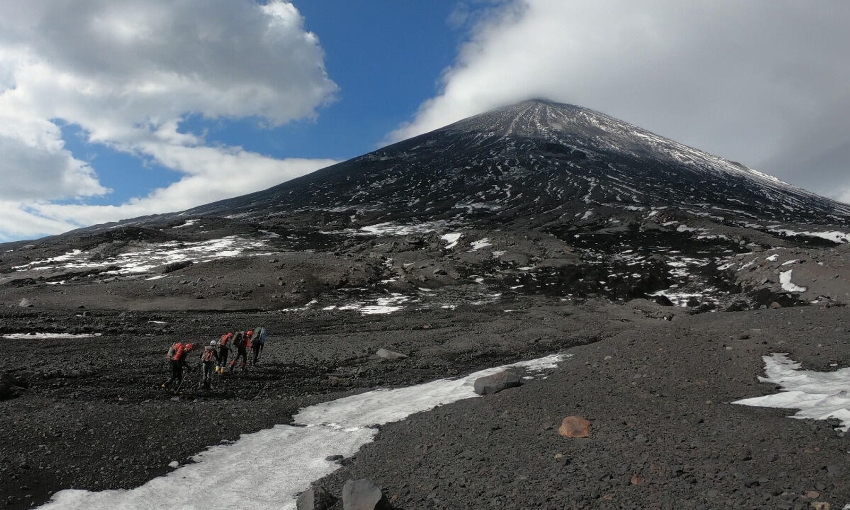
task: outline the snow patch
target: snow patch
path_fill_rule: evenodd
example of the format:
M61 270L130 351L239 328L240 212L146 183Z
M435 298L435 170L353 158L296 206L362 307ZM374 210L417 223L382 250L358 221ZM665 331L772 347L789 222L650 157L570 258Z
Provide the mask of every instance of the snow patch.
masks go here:
M781 393L740 400L732 403L740 405L792 409L800 409L792 418L824 420L834 418L842 421L841 430L846 432L850 427L850 368L845 368L830 372L821 372L801 370L801 364L791 360L786 353L776 353L763 357L766 376L757 378L762 382L774 384L781 386Z
M476 251L486 247L491 246L491 244L488 238L484 238L480 240L472 243L471 244L471 250L469 251Z
M462 233L449 233L441 236L441 239L447 242L446 249L450 249L457 245L458 240L462 237Z
M792 283L791 279L793 270L789 270L787 271L780 272L780 282L782 289L787 292L798 293L806 292L807 288Z
M2 335L3 338L10 339L35 339L39 340L50 339L71 339L97 337L102 335L102 333L84 334L58 333L11 333Z
M786 229L771 228L770 231L788 236L805 236L825 239L833 242L837 244L850 243L850 233L835 231L819 232L801 231L797 231Z

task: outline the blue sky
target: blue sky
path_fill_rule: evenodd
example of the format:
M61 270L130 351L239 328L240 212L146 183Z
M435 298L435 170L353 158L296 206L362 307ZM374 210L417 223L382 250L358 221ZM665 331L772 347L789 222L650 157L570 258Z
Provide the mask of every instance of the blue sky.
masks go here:
M293 0L0 0L0 180L0 242L48 235L91 224L171 211L260 190L328 165L496 107L537 96L590 107L687 144L742 163L831 198L850 202L850 96L846 92L850 77L850 1L828 0L811 5L765 0L695 0L686 3L670 0L417 0L391 1Z
M319 2L301 2L298 7L305 20L305 29L319 35L328 74L340 88L330 103L319 107L315 119L296 119L282 126L270 128L261 116L239 119L205 119L202 115L190 114L182 117L181 132L206 133L207 143L242 147L247 150L275 158L328 158L344 160L364 154L380 146L390 132L412 117L423 100L437 93L440 73L451 64L466 33L460 20L453 21L460 5L453 2L359 2L326 0ZM100 182L113 191L107 194L85 199L88 204L101 205L126 201L141 194L145 195L178 179L181 175L150 160L132 156L99 143L88 143L81 129L74 125L64 125L62 134L67 147L75 157L88 162L97 169Z

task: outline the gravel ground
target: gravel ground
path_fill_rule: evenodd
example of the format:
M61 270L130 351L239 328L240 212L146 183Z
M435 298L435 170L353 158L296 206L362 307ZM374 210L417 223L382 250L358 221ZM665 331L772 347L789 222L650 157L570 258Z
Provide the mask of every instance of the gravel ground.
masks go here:
M356 312L309 310L289 312L122 312L106 310L51 310L11 307L0 309L0 333L61 332L101 335L68 339L1 339L6 355L0 359L0 370L29 386L17 389L19 397L0 401L0 495L6 508L26 508L46 501L52 493L67 488L96 490L134 487L169 471L171 461L184 462L205 448L278 423L287 423L299 408L379 386L405 386L519 360L597 340L626 325L609 319L609 308L588 303L569 309L546 300L529 299L511 304L511 314L491 305L444 310L413 311L379 316L363 316ZM169 372L163 356L172 342L178 339L207 342L227 330L249 328L263 323L271 334L259 366L219 378L212 393L196 389L197 372L186 376L193 383L180 395L172 395L159 388ZM373 355L381 347L408 354L410 358L389 362ZM630 308L614 307L615 314L633 314Z
M340 470L318 483L337 495L346 479L370 478L382 487L398 508L677 508L839 509L850 502L848 475L849 440L830 423L788 419L789 411L733 405L731 401L773 393L775 386L756 381L764 372L763 355L784 351L808 369L833 370L832 365L850 366L850 355L846 348L850 322L845 308L803 308L700 315L626 329L599 342L569 349L571 356L552 376L487 397L462 401L385 426L375 442L366 446ZM556 434L562 418L577 414L592 421L590 439L567 439Z
M341 469L318 483L337 495L348 478L370 478L380 485L398 508L802 508L825 502L838 509L850 501L847 471L848 440L829 423L787 419L788 411L731 405L734 400L772 393L775 386L757 382L764 369L762 355L784 351L811 370L850 366L846 345L850 320L845 307L811 307L689 315L664 309L645 302L564 304L556 300L520 298L504 313L505 304L405 312L382 316L323 311L240 313L70 311L4 308L1 332L58 330L103 333L96 337L67 339L5 339L0 370L28 383L17 398L1 401L0 506L26 509L64 488L100 489L133 487L169 471L170 461L184 462L206 447L289 420L298 408L379 386L408 385L555 352L572 355L551 376L487 397L463 401L383 427L376 441L341 463ZM158 388L166 376L164 352L176 338L207 340L226 330L264 323L272 335L259 367L221 378L211 393L191 388L178 397ZM579 414L592 422L590 439L565 439L556 433L562 417ZM372 355L381 346L411 356L392 363Z

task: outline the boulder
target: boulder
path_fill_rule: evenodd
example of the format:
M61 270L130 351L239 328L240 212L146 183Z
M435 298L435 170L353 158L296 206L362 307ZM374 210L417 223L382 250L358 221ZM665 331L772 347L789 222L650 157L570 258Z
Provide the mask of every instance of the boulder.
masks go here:
M562 423L558 430L560 436L572 438L585 438L590 437L590 422L582 417L578 416L568 416L562 420Z
M383 358L383 359L394 360L407 358L408 356L404 354L392 351L382 348L380 348L376 353L377 356Z
M183 260L185 261L180 261L167 264L162 270L162 274L165 274L189 267L189 266L193 265L193 261L189 260Z
M660 305L663 306L671 306L675 305L673 303L667 296L663 295L659 295L655 296L655 302Z
M0 401L10 399L16 396L16 393L14 387L7 385L4 381L0 381Z
M27 388L29 384L25 381L17 378L8 373L5 372L0 375L0 401L10 399L18 396L19 390L21 388Z
M474 385L474 390L476 394L485 395L496 393L507 388L520 386L522 384L519 376L511 372L503 371L492 375L481 377L475 380Z
M337 499L322 487L314 486L300 494L296 501L296 510L328 510L336 503Z
M342 494L343 510L380 510L390 508L389 504L383 494L382 489L370 480L366 479L349 480L344 484Z

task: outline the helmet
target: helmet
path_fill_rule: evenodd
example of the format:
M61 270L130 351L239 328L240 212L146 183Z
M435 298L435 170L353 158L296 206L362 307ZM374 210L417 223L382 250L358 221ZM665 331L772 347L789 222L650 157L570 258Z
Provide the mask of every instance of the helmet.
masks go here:
M211 346L215 346L217 345L217 341L213 340L211 340L209 345Z
M185 349L188 351L190 351L194 349L195 345L191 343L187 343L186 345L185 343Z

